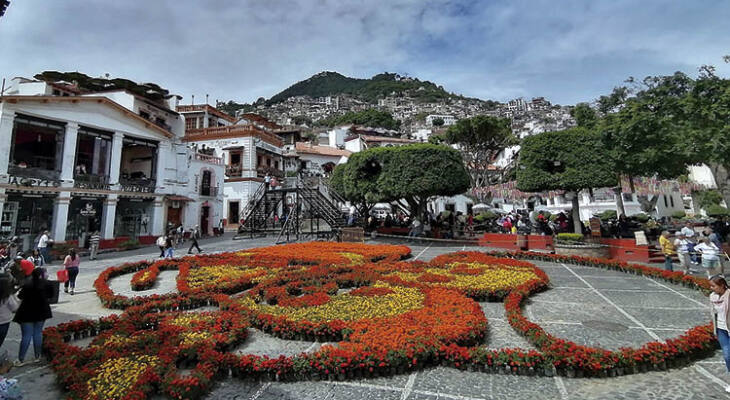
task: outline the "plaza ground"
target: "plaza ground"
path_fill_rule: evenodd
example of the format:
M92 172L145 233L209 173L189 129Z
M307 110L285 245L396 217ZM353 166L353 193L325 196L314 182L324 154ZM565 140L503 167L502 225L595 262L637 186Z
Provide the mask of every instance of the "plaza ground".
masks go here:
M723 388L729 380L719 349L712 357L696 362L685 368L605 379L588 378L534 377L487 374L439 367L393 377L340 382L246 382L231 378L221 381L206 398L248 400L263 399L421 399L425 400L446 399L462 400L531 398L548 399L729 399ZM678 336L691 327L706 323L710 317L706 298L697 291L643 277L593 268L542 262L535 262L551 279L550 290L530 297L525 308L525 315L553 334L583 344L615 349ZM104 254L98 261L82 261L76 295L72 296L62 293L59 303L53 306L54 317L47 325L82 318L95 318L117 312L103 308L93 289L93 281L105 268L123 263L155 258L160 254L156 247L129 252ZM8 376L17 378L27 399L61 399L65 394L55 385L55 376L45 362L12 369ZM321 343L281 340L251 328L251 335L236 351L270 356L291 355L318 349ZM489 322L487 339L483 345L489 348L520 347L533 348L512 330L505 320L503 303L480 303ZM176 271L161 272L159 285L146 292L132 292L129 284L131 274L113 279L111 285L115 292L126 295L174 292ZM217 252L272 245L274 239L266 238L233 241L226 237L200 241L205 252ZM421 242L409 244L414 259L426 261L440 254L461 250L488 250L484 248ZM4 346L12 358L16 358L20 335L19 325L12 324ZM60 267L58 263L48 269L53 276ZM187 251L185 246L180 248L178 255ZM25 358L33 358L31 349Z

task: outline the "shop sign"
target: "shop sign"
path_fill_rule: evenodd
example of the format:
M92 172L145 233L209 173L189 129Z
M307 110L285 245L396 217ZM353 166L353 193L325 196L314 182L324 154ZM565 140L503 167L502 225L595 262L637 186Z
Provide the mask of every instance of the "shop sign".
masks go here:
M86 203L84 208L80 210L80 215L86 217L91 217L96 216L96 210L91 203Z
M153 193L154 191L154 186L152 185L149 186L145 185L125 184L121 184L121 190L125 192L148 193Z
M56 180L41 178L22 177L10 175L8 178L8 183L12 185L30 187L61 187L61 180Z

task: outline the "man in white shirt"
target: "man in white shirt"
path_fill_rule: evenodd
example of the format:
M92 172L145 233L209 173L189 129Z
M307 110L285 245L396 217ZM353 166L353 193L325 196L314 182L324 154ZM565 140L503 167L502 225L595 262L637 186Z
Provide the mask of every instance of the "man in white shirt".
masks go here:
M702 266L706 271L709 278L720 274L720 261L719 257L720 251L715 244L711 242L706 238L701 238L699 244L695 246L695 250L699 252L702 256Z
M695 272L690 269L690 260L689 247L690 243L682 233L679 232L676 234L677 238L674 242L674 245L680 262L680 266L683 268L685 275Z
M48 251L49 233L48 231L44 231L39 240L38 244L38 248L41 258L40 266L51 263L50 255Z
M694 246L697 242L696 240L698 235L693 228L692 223L687 222L680 232L684 235L685 239L688 241L689 245L690 262L694 264L699 264L699 258L694 250Z

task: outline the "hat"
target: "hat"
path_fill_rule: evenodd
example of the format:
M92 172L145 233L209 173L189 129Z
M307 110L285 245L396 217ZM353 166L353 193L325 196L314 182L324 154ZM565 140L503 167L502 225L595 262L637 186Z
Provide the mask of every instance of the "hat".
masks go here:
M17 254L14 260L16 261L20 261L24 259L24 256L23 258L22 253L18 253L18 256Z

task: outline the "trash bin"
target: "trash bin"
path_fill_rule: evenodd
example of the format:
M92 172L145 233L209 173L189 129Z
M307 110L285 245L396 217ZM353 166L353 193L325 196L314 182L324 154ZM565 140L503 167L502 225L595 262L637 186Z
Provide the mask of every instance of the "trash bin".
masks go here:
M527 250L528 248L528 240L527 235L517 235L517 238L516 243L517 247L523 250Z
M52 289L52 295L49 299L49 303L52 304L57 304L59 300L59 295L61 282L57 280L49 280L47 281L50 285Z

